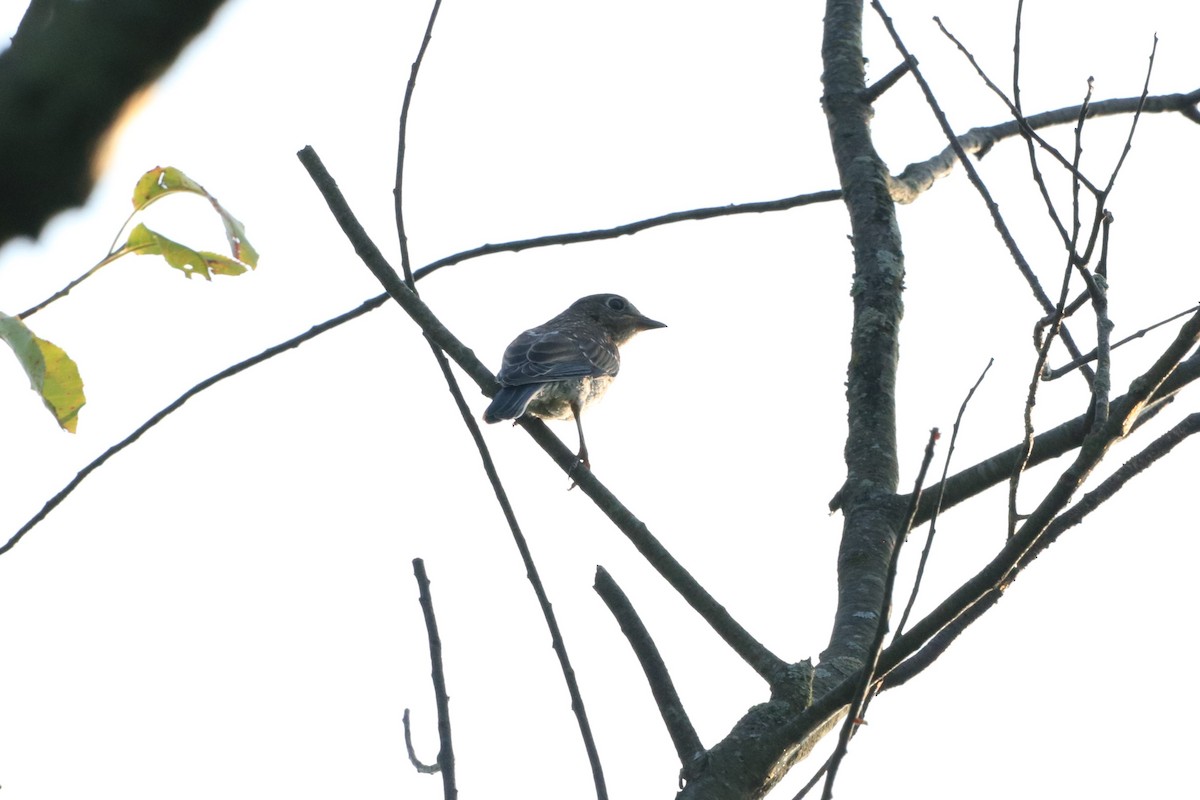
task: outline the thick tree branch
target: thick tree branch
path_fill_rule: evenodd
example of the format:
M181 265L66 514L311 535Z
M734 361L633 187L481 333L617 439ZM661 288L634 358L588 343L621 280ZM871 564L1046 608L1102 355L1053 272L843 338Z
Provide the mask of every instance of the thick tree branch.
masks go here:
M847 478L841 493L844 526L838 560L838 606L829 645L821 655L817 685L834 682L857 669L867 658L884 598L884 583L903 508L891 502L898 478L894 405L904 273L904 263L886 167L874 148L868 127L872 109L864 100L864 63L861 38L862 4L854 0L829 0L826 5L824 40L822 45L824 93L822 100L851 227L854 250L852 356L847 373L848 436L845 447Z
M1081 109L1079 104L1032 115L1021 121L1013 120L990 126L973 128L955 138L958 148L950 146L928 160L910 164L892 180L892 195L896 202L904 204L913 202L938 179L947 176L959 160L955 151L960 148L965 154L974 154L981 158L998 142L1021 134L1022 125L1034 130L1076 122ZM1187 93L1179 93L1146 97L1141 113L1178 112L1196 122L1197 106L1200 101L1200 88ZM1085 117L1089 118L1136 113L1142 101L1142 97L1128 97L1090 103Z
M52 215L86 201L97 175L95 159L107 133L128 102L169 67L192 38L205 29L224 0L107 0L103 2L76 2L72 0L32 0L9 49L0 54L0 189L0 244L16 236L37 236Z

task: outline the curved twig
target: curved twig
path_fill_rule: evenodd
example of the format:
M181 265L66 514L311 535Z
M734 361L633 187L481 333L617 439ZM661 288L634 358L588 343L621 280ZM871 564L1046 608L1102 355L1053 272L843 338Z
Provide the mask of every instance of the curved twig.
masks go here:
M403 713L402 720L406 749L410 762L419 774L435 774L440 771L440 765L436 763L432 764L426 764L417 757L412 740L410 714L410 709L406 708Z
M434 613L428 579L422 559L416 557L413 561L414 574L418 583L419 597L428 638L432 677L436 701L440 747L437 759L438 771L442 774L445 800L455 800L457 793L454 756L449 714L449 700L443 667L441 642ZM408 730L406 713L406 736Z

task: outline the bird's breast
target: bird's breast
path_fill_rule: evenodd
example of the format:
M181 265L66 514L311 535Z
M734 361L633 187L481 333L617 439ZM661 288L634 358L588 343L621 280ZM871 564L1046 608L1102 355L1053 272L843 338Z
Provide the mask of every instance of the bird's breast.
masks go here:
M607 390L613 379L609 374L600 376L587 376L545 383L528 406L526 411L542 419L571 419L573 415L572 404L577 403L582 410L601 397Z

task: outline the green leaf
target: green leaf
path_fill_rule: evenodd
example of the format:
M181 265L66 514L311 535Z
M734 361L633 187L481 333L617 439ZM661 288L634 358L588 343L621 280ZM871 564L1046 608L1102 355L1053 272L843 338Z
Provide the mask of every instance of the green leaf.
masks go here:
M210 281L212 274L225 275L237 275L245 273L248 267L243 263L215 253L193 250L140 224L134 228L120 252L129 252L139 255L162 255L169 265L181 271L190 279L193 275L198 274Z
M136 184L132 200L135 211L140 211L156 200L170 193L182 191L198 194L205 197L210 197L202 186L189 178L178 169L171 167L156 167L143 175Z
M221 217L232 256L253 270L257 265L259 256L246 237L244 225L234 217L206 190L179 170L172 167L157 167L142 176L135 187L132 201L136 212L162 197L175 192L188 192L205 197ZM221 272L217 274L242 274Z
M31 388L38 393L61 427L70 432L75 433L79 412L86 401L77 365L63 350L52 343L34 335L19 318L0 313L0 336L13 350L31 382Z

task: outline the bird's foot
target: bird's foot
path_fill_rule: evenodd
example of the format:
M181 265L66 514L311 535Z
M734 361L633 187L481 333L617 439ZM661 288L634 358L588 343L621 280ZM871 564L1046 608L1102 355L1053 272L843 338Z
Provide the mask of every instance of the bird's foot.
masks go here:
M567 491L573 490L578 485L574 478L578 474L580 469L590 471L590 462L586 455L578 457L575 464L568 473L568 477L571 478L572 482Z

